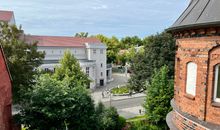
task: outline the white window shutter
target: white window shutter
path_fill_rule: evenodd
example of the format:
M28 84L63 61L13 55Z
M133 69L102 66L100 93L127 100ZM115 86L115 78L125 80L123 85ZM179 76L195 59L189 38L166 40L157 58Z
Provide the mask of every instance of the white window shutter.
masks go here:
M196 86L197 72L197 65L195 63L191 62L187 64L187 74L186 93L194 96L196 95Z

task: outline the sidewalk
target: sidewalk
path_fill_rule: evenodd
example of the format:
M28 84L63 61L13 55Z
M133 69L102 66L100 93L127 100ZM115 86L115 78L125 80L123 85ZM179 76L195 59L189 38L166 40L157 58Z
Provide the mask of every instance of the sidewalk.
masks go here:
M127 119L132 118L138 116L144 115L145 113L145 111L143 107L141 106L138 106L129 108L119 109L117 110L120 115L121 116Z

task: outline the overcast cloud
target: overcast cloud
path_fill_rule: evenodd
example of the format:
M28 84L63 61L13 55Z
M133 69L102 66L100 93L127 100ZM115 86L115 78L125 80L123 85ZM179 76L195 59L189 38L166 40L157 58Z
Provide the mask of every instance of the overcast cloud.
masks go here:
M190 1L184 0L52 0L7 0L0 0L0 10L12 10L15 14L16 24L19 25L21 24L26 33L38 35L66 35L71 36L78 32L89 32L89 34L103 34L109 36L116 35L114 36L120 37L137 35L143 37L160 32L172 25L186 7Z

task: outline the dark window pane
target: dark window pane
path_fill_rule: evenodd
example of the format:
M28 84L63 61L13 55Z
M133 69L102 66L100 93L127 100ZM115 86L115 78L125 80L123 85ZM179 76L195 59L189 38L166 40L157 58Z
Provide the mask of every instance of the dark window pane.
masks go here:
M218 78L217 87L217 91L216 98L220 98L220 66L218 66Z

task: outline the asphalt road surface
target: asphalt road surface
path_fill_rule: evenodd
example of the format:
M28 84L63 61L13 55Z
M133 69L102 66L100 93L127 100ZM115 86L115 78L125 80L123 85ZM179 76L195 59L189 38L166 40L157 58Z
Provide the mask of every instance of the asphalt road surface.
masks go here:
M103 104L107 107L111 106L110 105L118 109L129 108L138 106L142 106L143 103L144 105L144 101L145 97L134 97L136 98L131 98L119 100L111 100L111 104L110 101L104 102Z

